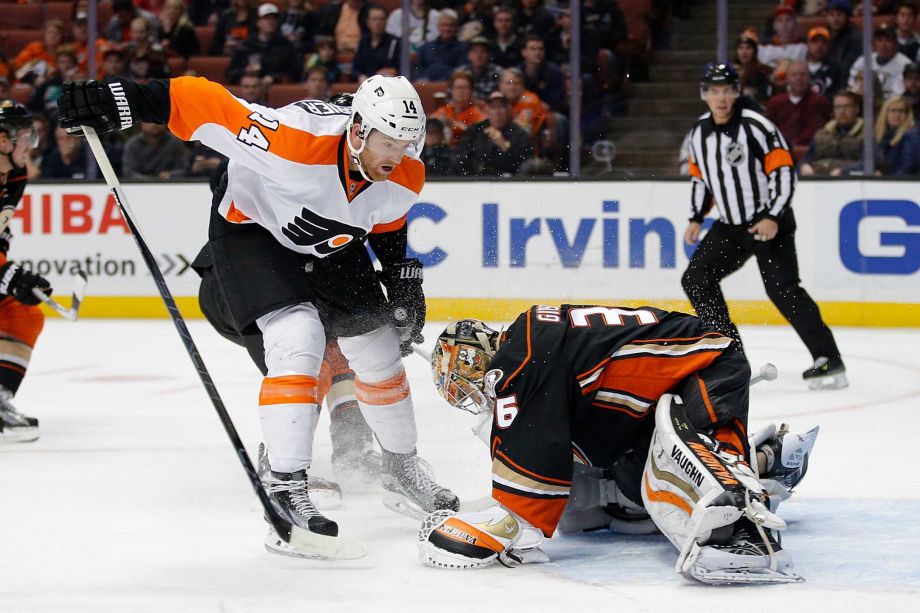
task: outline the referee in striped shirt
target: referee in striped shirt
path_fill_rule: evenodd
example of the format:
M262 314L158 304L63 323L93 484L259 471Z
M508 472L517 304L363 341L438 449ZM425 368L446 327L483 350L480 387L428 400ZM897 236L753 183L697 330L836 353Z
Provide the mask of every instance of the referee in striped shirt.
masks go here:
M731 321L720 283L727 276L740 269L752 255L756 258L767 295L793 327L812 354L814 365L802 374L812 389L846 387L845 368L832 333L821 317L818 306L801 286L794 237L796 226L791 205L796 179L793 161L789 148L776 126L765 117L739 102L739 77L733 65L727 64L707 64L701 79L701 96L710 110L699 119L690 135L691 215L684 239L690 246L698 242L704 217L715 206L719 217L698 246L682 278L682 285L699 317L723 333L741 342L737 329Z

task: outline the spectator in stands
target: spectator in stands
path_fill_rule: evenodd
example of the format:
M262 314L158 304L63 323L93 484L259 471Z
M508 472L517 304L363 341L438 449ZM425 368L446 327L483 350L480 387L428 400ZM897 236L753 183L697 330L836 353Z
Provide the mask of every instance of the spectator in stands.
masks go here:
M244 74L240 79L238 90L238 96L247 102L260 105L267 106L266 92L262 85L262 80L255 74Z
M229 7L229 0L189 0L188 5L188 15L194 26L215 26L221 13Z
M56 61L55 54L58 47L62 44L64 36L64 27L62 21L55 19L51 19L44 24L42 40L31 41L13 59L11 68L15 80L27 83L32 83L39 79L47 78L54 72Z
M424 44L419 50L414 72L416 79L431 81L443 81L448 79L453 72L463 64L467 51L467 45L456 38L458 19L457 13L451 9L444 9L439 13L437 26L439 34L437 39Z
M536 94L525 89L523 72L516 68L509 68L502 71L499 85L499 89L504 95L510 106L512 120L525 129L535 141L546 120L546 107Z
M589 28L597 33L598 38L604 42L604 47L616 51L618 45L628 37L628 29L625 16L615 0L584 0L581 7L583 22L583 27Z
M515 18L515 22L517 26L517 33L522 37L532 34L537 36L544 37L552 31L556 25L554 17L543 7L543 0L518 0Z
M482 101L486 100L491 93L497 89L501 68L489 61L490 55L490 43L485 37L476 37L469 42L467 54L468 63L460 68L472 75L474 86L474 97Z
M377 74L385 74L389 76L395 76L398 72L400 60L400 40L385 31L386 23L386 11L378 6L371 6L367 13L367 32L363 34L352 64L352 75L360 83L368 77Z
M159 23L155 15L145 10L137 8L131 0L113 0L112 5L113 14L105 31L105 38L111 43L122 43L126 44L132 40L131 34L132 24L135 19L141 17L147 21L153 31L158 31Z
M255 33L236 47L227 70L227 76L231 83L237 84L244 73L259 74L266 89L276 82L287 82L298 81L300 74L300 61L295 49L291 42L279 34L279 10L276 5L266 2L259 6Z
M334 37L337 52L353 53L357 50L361 36L366 30L367 11L371 5L364 0L343 0L325 4L319 9L317 31L319 35Z
M797 23L794 9L787 4L780 4L773 11L773 28L775 35L769 44L761 45L758 50L758 58L761 63L770 66L773 70L772 83L775 90L785 88L786 71L790 62L804 60L807 52L807 46L799 40L797 34Z
M430 8L428 0L412 0L410 5L409 24L409 39L411 52L417 52L423 44L437 39L439 34L437 26L438 18L438 11ZM402 39L402 7L397 7L390 14L387 20L386 27L387 32L397 38Z
M216 23L215 31L210 51L210 55L222 55L231 56L237 45L248 39L256 28L257 11L252 5L252 0L231 0L230 7L220 13Z
M495 91L490 94L487 106L487 119L473 126L463 134L458 152L457 165L457 174L465 176L510 176L518 173L522 164L533 156L533 144L527 131L511 120L511 111L508 99L499 91Z
M199 55L200 51L198 39L194 28L187 16L185 6L182 0L166 0L159 15L160 24L159 37L159 42L167 56L176 56L187 58L192 55Z
M326 70L321 66L315 66L307 71L305 83L305 94L303 98L313 100L320 100L324 101L328 99L330 94L330 85L326 76Z
M862 35L852 27L849 18L852 13L852 6L849 0L831 0L828 4L827 21L828 28L832 35L829 51L829 58L839 64L843 69L848 71L854 62L862 53Z
M142 82L152 79L168 78L169 74L169 69L163 48L155 39L155 34L149 22L144 17L136 17L131 25L131 41L123 48L127 59L130 76L133 80Z
M911 107L915 121L920 120L920 63L913 62L904 68L903 77L904 92L903 96Z
M919 157L915 151L907 153L906 148L916 149L920 144L920 138L916 136L915 119L910 106L905 99L899 96L892 96L884 104L876 121L875 127L877 174L902 176L910 173L907 166Z
M567 104L565 80L563 73L556 64L545 59L546 53L543 38L535 34L528 34L525 38L522 53L523 61L518 67L524 75L524 85L526 89L533 92L554 111L562 113L567 113Z
M129 139L125 147L122 161L124 174L127 178L140 179L167 179L184 176L189 168L189 153L183 142L168 132L167 127L161 124L140 123L140 133Z
M451 76L449 84L450 102L439 108L432 115L441 120L450 132L449 145L454 147L458 145L463 134L469 127L486 119L485 115L476 102L473 96L474 86L472 76L463 70L455 71Z
M898 47L898 51L913 61L917 58L918 52L920 49L920 35L916 32L915 27L917 16L917 9L914 1L900 1L897 6L895 25L896 29Z
M331 37L317 37L316 42L316 51L305 57L304 64L304 80L306 80L307 72L311 69L317 66L323 67L326 71L327 81L331 83L341 82L343 79L342 71L336 58L335 43Z
M294 46L297 53L301 55L314 49L314 36L318 21L315 12L307 5L307 0L288 0L288 7L281 15L279 29L281 35L289 40Z
M0 76L0 100L5 100L10 98L11 88L9 80L6 76Z
M862 141L863 121L860 115L860 98L850 91L842 90L837 93L833 100L833 119L816 132L808 151L803 159L800 169L801 176L842 176L859 167L863 145Z
M517 36L514 21L514 12L510 8L502 7L494 12L493 26L496 34L491 51L491 61L497 65L504 68L516 66L521 63L521 39Z
M838 64L828 56L829 51L830 35L828 29L822 26L817 26L809 29L808 36L806 62L810 76L811 86L814 91L825 96L830 100L837 91L846 85L846 71Z
M129 73L127 69L127 63L123 52L118 47L112 47L107 49L103 53L103 60L99 70L100 74L100 78L113 77L129 77Z
M41 164L41 177L45 179L82 179L86 178L87 161L85 148L82 139L70 135L62 127L57 127L54 132L56 146L43 156Z
M453 154L450 147L445 141L445 126L439 119L431 117L426 122L425 144L421 156L427 176L449 176L453 170Z
M569 63L571 34L571 20L570 9L565 8L560 13L557 20L557 28L548 35L546 47L546 57L561 67L567 67ZM599 35L596 29L582 20L580 51L583 88L588 86L586 79L592 78L598 72L598 58L601 47Z
M792 62L787 69L787 91L773 96L769 99L766 109L766 115L778 128L790 146L807 145L813 140L816 131L828 122L832 113L830 101L821 94L813 92L810 87L808 68L804 62Z
M40 113L46 116L53 125L57 123L57 100L60 95L63 82L77 80L79 73L77 57L72 47L64 45L57 48L56 57L56 69L49 78L35 79L35 88L26 106L34 113Z
M195 140L189 153L190 165L185 176L198 177L211 177L215 170L227 160L224 156Z
M739 81L741 92L753 98L759 103L763 103L769 98L771 69L757 60L758 44L756 38L749 32L744 32L736 43L735 52L735 65L739 74Z
M495 8L499 3L498 0L472 0L463 4L457 3L456 9L459 13L462 27L477 32L471 38L478 36L489 38L494 37L493 16Z
M881 82L883 94L886 99L893 95L899 95L903 93L903 73L906 66L912 61L898 52L896 32L894 28L887 23L883 23L876 28L873 38L873 51L871 55L872 69L878 76ZM861 56L853 63L849 73L849 85L853 87L857 75L863 72L863 56Z
M88 48L88 13L84 10L80 10L75 12L71 28L71 45L76 53L78 62L79 72L91 79L97 75L88 75L89 65L88 59L89 55ZM96 68L98 73L103 60L103 51L109 45L104 38L98 37L95 44L96 54Z

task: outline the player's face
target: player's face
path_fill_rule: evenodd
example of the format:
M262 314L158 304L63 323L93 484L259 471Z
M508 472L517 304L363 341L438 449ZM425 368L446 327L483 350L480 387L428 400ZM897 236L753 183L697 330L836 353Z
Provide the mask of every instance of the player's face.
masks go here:
M704 99L716 122L724 122L731 116L734 103L738 97L739 93L735 87L728 85L712 85L707 87L704 93Z
M405 155L411 143L407 141L399 141L372 129L366 140L365 149L361 155L361 162L365 171L373 181L387 180Z

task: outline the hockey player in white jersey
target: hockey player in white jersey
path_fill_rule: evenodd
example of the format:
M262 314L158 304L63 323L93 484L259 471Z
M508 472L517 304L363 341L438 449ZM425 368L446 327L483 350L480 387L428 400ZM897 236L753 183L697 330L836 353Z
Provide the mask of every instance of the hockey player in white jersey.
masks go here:
M417 92L405 78L373 76L360 85L350 109L319 101L301 101L278 110L245 102L204 78L183 77L140 84L118 78L65 84L59 102L62 127L78 133L85 124L102 133L144 122L167 124L172 133L185 140L197 140L230 158L226 187L214 196L208 243L215 272L238 330L261 332L267 376L262 381L258 406L271 472L267 487L270 497L298 525L319 534L336 537L338 525L318 512L310 500L308 472L318 415L317 386L328 330L355 372L355 392L361 410L382 448L383 480L392 507L417 515L441 509L459 509L458 498L419 469L412 399L401 359L420 338L425 315L421 262L407 258L406 216L424 185L425 169L418 156L424 141L425 116ZM383 267L378 278L363 240L367 239ZM265 544L271 549L284 549L286 545L271 533Z

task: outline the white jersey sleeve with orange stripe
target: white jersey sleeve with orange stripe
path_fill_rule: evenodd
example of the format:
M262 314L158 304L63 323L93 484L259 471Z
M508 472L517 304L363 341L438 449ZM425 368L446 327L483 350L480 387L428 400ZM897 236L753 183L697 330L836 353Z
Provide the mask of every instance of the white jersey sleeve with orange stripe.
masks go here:
M219 206L220 213L230 222L253 222L265 227L282 244L295 251L325 257L371 232L396 230L405 223L405 216L417 199L425 180L424 164L416 157L406 156L386 181L372 183L351 179L348 170L345 131L351 110L318 101L302 101L277 109L249 103L235 97L222 86L203 78L181 77L170 81L170 131L183 140L197 140L230 158L227 189Z

